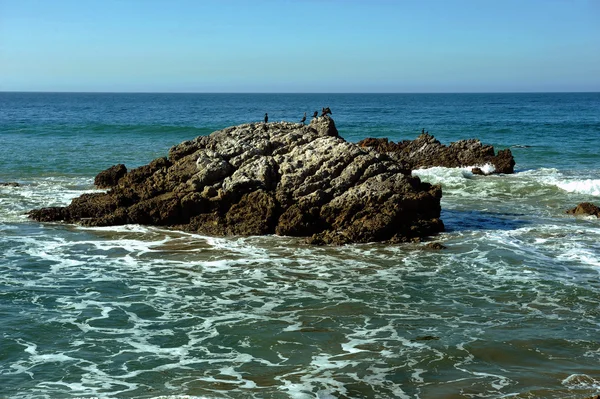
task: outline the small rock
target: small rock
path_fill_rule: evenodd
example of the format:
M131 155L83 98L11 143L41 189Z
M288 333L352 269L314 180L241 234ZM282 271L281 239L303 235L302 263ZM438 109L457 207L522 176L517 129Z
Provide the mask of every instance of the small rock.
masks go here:
M9 187L20 187L21 185L19 183L15 182L0 182L0 186Z
M430 242L425 245L425 248L432 250L440 250L447 249L447 247L442 244L438 242Z
M566 211L565 213L569 214L578 215L588 215L595 216L600 219L600 208L594 204L587 202L578 204L575 208Z

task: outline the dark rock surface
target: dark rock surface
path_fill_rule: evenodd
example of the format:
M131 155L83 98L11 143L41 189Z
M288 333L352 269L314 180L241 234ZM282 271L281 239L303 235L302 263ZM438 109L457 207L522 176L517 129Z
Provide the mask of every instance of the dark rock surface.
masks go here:
M424 246L426 249L433 250L440 250L447 249L447 247L442 244L438 242L432 242L428 243Z
M106 170L101 172L95 177L94 184L99 188L111 188L117 185L119 180L127 174L127 169L124 164L118 164L111 167Z
M19 183L15 182L0 182L0 187L4 186L5 187L20 187L21 185Z
M252 235L273 234L308 237L308 242L315 244L338 244L379 241L406 242L443 231L440 213L441 188L421 181L410 175L410 170L386 155L364 149L339 137L333 120L326 116L314 119L309 125L282 122L248 124L232 127L182 143L170 149L168 158L159 158L146 165L127 172L124 166L117 165L99 174L96 181L99 186L111 188L105 193L84 194L64 208L47 208L31 211L29 217L41 221L60 221L97 226L135 223L164 226L211 235Z
M578 204L575 208L566 211L567 214L578 215L586 215L595 216L600 219L600 208L594 204L587 202Z
M391 142L386 138L379 139L369 138L360 141L358 145L365 148L371 148L380 153L384 153L411 169L423 168L439 166L444 167L460 167L475 166L473 173L478 174L484 174L481 166L488 164L494 165L494 173L510 174L514 172L515 162L510 149L500 150L496 155L493 146L483 144L478 140L473 139L467 140L462 140L452 143L448 146L443 145L431 135L425 133L420 135L413 141L406 140L398 143Z

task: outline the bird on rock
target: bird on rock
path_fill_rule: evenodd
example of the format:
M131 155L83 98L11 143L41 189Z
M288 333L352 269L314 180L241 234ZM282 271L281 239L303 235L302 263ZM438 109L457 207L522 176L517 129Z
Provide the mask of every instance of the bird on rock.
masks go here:
M314 111L313 118L317 118L318 116L318 111Z
M265 123L268 123L268 113L265 113L264 120Z
M323 109L322 107L322 112L321 116L331 115L332 113L329 107L324 107Z
M303 126L304 125L306 120L306 112L305 112L300 122L300 124L301 122Z

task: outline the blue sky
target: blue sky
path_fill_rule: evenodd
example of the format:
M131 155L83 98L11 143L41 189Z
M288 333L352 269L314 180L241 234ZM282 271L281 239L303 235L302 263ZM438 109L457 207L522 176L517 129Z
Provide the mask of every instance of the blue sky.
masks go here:
M471 92L600 91L600 0L236 0L0 0L0 91L229 92Z

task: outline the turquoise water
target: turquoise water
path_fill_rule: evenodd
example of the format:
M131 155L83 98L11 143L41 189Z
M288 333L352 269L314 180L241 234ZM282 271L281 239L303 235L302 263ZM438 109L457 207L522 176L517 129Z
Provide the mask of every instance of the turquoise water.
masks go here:
M564 211L585 200L600 204L600 94L144 94L0 93L0 182L19 182L21 186L0 188L0 398L144 398L188 396L214 398L501 398L579 398L600 393L600 223L597 219L568 217ZM97 172L119 162L133 168L165 154L172 145L228 126L261 119L297 121L329 105L341 136L354 142L366 137L388 137L393 140L414 139L423 127L444 143L471 137L513 151L517 162L515 175L480 177L462 169L434 168L412 172L424 180L443 184L442 216L448 231L435 238L449 248L440 252L422 250L421 246L376 244L315 248L286 237L213 238L140 226L93 228L32 222L23 213L40 206L65 205L75 196L94 190L92 183Z

